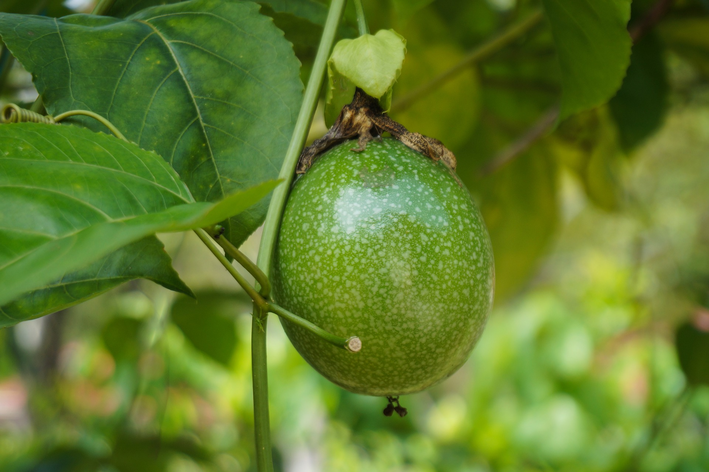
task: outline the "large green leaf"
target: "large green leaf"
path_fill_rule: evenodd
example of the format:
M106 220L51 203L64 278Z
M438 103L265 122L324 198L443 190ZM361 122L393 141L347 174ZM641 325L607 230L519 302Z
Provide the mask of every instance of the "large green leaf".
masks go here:
M328 10L327 5L314 0L267 0L265 1L255 1L263 6L268 6L271 11L278 13L287 13L311 22L320 26L324 25ZM156 6L180 3L186 0L116 0L107 12L107 15L121 18L125 18L142 10Z
M112 16L120 18L124 18L143 10L151 7L160 6L184 2L186 0L115 0L111 6L105 14L108 16Z
M327 15L328 8L325 3L313 0L269 0L255 2L261 5L260 13L272 18L276 26L283 31L287 40L293 44L300 60L309 59L313 56L319 42ZM185 0L117 0L108 11L107 15L116 17L125 18L142 10L153 6L177 3ZM355 29L343 23L340 28L340 36L349 37L356 33Z
M618 127L620 142L625 150L630 150L641 143L661 126L668 105L669 85L663 54L665 49L653 31L643 37L633 48L630 66L621 88L613 99L609 102L612 115Z
M33 124L0 126L0 199L8 208L0 216L0 306L29 291L37 289L71 271L79 269L128 244L158 232L179 231L212 225L244 210L267 195L277 184L271 181L228 196L216 204L196 203L176 174L159 156L109 136L74 127ZM13 324L22 320L6 316L0 318L0 326Z
M290 45L270 19L258 13L259 6L255 3L223 0L197 0L143 10L125 20L87 15L73 15L58 20L32 16L0 15L0 33L11 51L35 77L35 83L50 113L55 114L75 108L89 109L106 117L141 148L156 151L175 168L198 201L217 201L223 196L277 176L301 102L302 85L299 79L299 64ZM225 223L226 236L237 246L262 222L269 202L263 202ZM91 122L81 120L83 124L97 130L102 128Z
M563 91L560 118L564 119L570 115L600 105L613 96L620 87L628 65L631 51L631 40L626 28L630 17L630 8L631 0L543 0L545 11L553 33L562 75Z

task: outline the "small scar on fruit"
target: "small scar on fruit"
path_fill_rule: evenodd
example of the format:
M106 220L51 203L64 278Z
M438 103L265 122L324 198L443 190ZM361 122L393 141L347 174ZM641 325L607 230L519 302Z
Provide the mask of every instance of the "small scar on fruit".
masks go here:
M376 99L357 88L352 102L344 106L336 121L324 136L302 151L296 170L297 174L304 174L318 157L331 148L347 140L357 139L357 146L351 149L354 152L361 152L365 150L369 141L376 139L381 139L383 133L388 132L393 137L412 149L421 153L434 161L441 161L454 172L457 165L455 155L438 140L417 133L408 131L404 126L393 120L383 111Z
M383 414L388 417L392 416L393 412L395 412L401 417L406 416L408 412L407 409L400 405L398 396L387 396L388 404L383 411Z

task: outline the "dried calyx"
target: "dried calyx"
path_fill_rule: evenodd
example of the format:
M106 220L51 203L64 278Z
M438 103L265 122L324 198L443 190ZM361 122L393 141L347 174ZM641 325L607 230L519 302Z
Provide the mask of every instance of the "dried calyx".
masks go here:
M318 156L338 144L351 139L357 139L359 145L351 151L359 152L363 151L370 140L380 138L384 132L388 132L393 137L412 149L419 152L435 161L442 160L453 172L456 168L457 162L454 154L443 145L439 140L422 135L418 133L408 131L404 126L393 120L384 112L376 99L357 88L353 99L351 103L343 107L336 121L325 135L303 150L300 157L297 168L297 174L304 174L310 167Z

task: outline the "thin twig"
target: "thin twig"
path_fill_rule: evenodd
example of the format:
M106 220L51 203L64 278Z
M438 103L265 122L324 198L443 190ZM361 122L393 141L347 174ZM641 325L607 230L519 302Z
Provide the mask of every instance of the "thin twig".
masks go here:
M96 120L103 124L107 128L114 134L114 136L126 142L129 142L125 136L109 121L100 115L86 110L72 110L56 116L54 119L57 123L69 117L74 116L87 116Z
M462 60L427 83L415 89L393 103L390 112L394 113L403 111L410 107L414 102L429 94L464 71L473 64L482 61L506 46L530 30L544 19L541 11L537 11L522 21L513 25L506 30L476 48L466 55Z
M658 0L642 19L633 25L629 30L630 36L634 44L662 20L669 12L674 0Z
M279 175L284 183L275 189L272 195L262 235L257 262L264 274L268 277L271 266L271 262L290 185L294 177L295 169L309 130L321 90L327 61L333 46L337 30L344 8L346 0L332 0L321 38L295 126ZM254 302L254 315L252 321L252 368L254 411L254 428L256 448L256 467L259 472L273 472L269 421L266 337L267 314L266 310L261 310Z
M546 111L538 121L525 133L499 153L485 165L481 171L481 175L486 175L496 171L504 165L510 162L530 148L534 143L544 136L547 132L556 122L558 117L559 109L559 105L554 105ZM642 19L629 28L629 34L632 40L634 45L657 24L662 18L668 14L674 0L659 0L647 13Z
M213 236L216 241L224 250L226 254L230 256L246 270L251 274L260 286L259 292L264 299L268 299L271 291L271 286L267 277L255 263L225 238L220 235Z
M359 352L362 347L361 340L356 336L352 336L348 338L339 337L308 321L271 302L269 304L268 311L274 313L280 317L306 329L328 342L340 348L353 352Z
M201 240L244 290L259 308L266 309L267 303L264 299L247 281L229 261L218 249L211 236L204 229L195 229L194 231Z
M559 107L556 105L548 109L536 123L524 134L498 154L481 169L480 173L483 175L488 175L498 170L521 154L525 151L548 131L556 121L559 114Z

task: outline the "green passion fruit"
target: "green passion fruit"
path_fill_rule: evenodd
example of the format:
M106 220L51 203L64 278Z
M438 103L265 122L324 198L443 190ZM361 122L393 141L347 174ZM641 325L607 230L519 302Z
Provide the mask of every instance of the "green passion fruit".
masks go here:
M284 213L273 268L273 298L286 309L343 338L355 335L362 340L362 350L355 354L333 346L311 332L285 320L281 322L291 342L308 363L333 383L355 393L379 396L410 394L427 388L450 376L465 362L481 334L492 306L494 286L493 254L484 221L466 189L444 164L434 162L392 138L369 142L363 153L350 151L355 142L348 141L323 154L293 188Z

